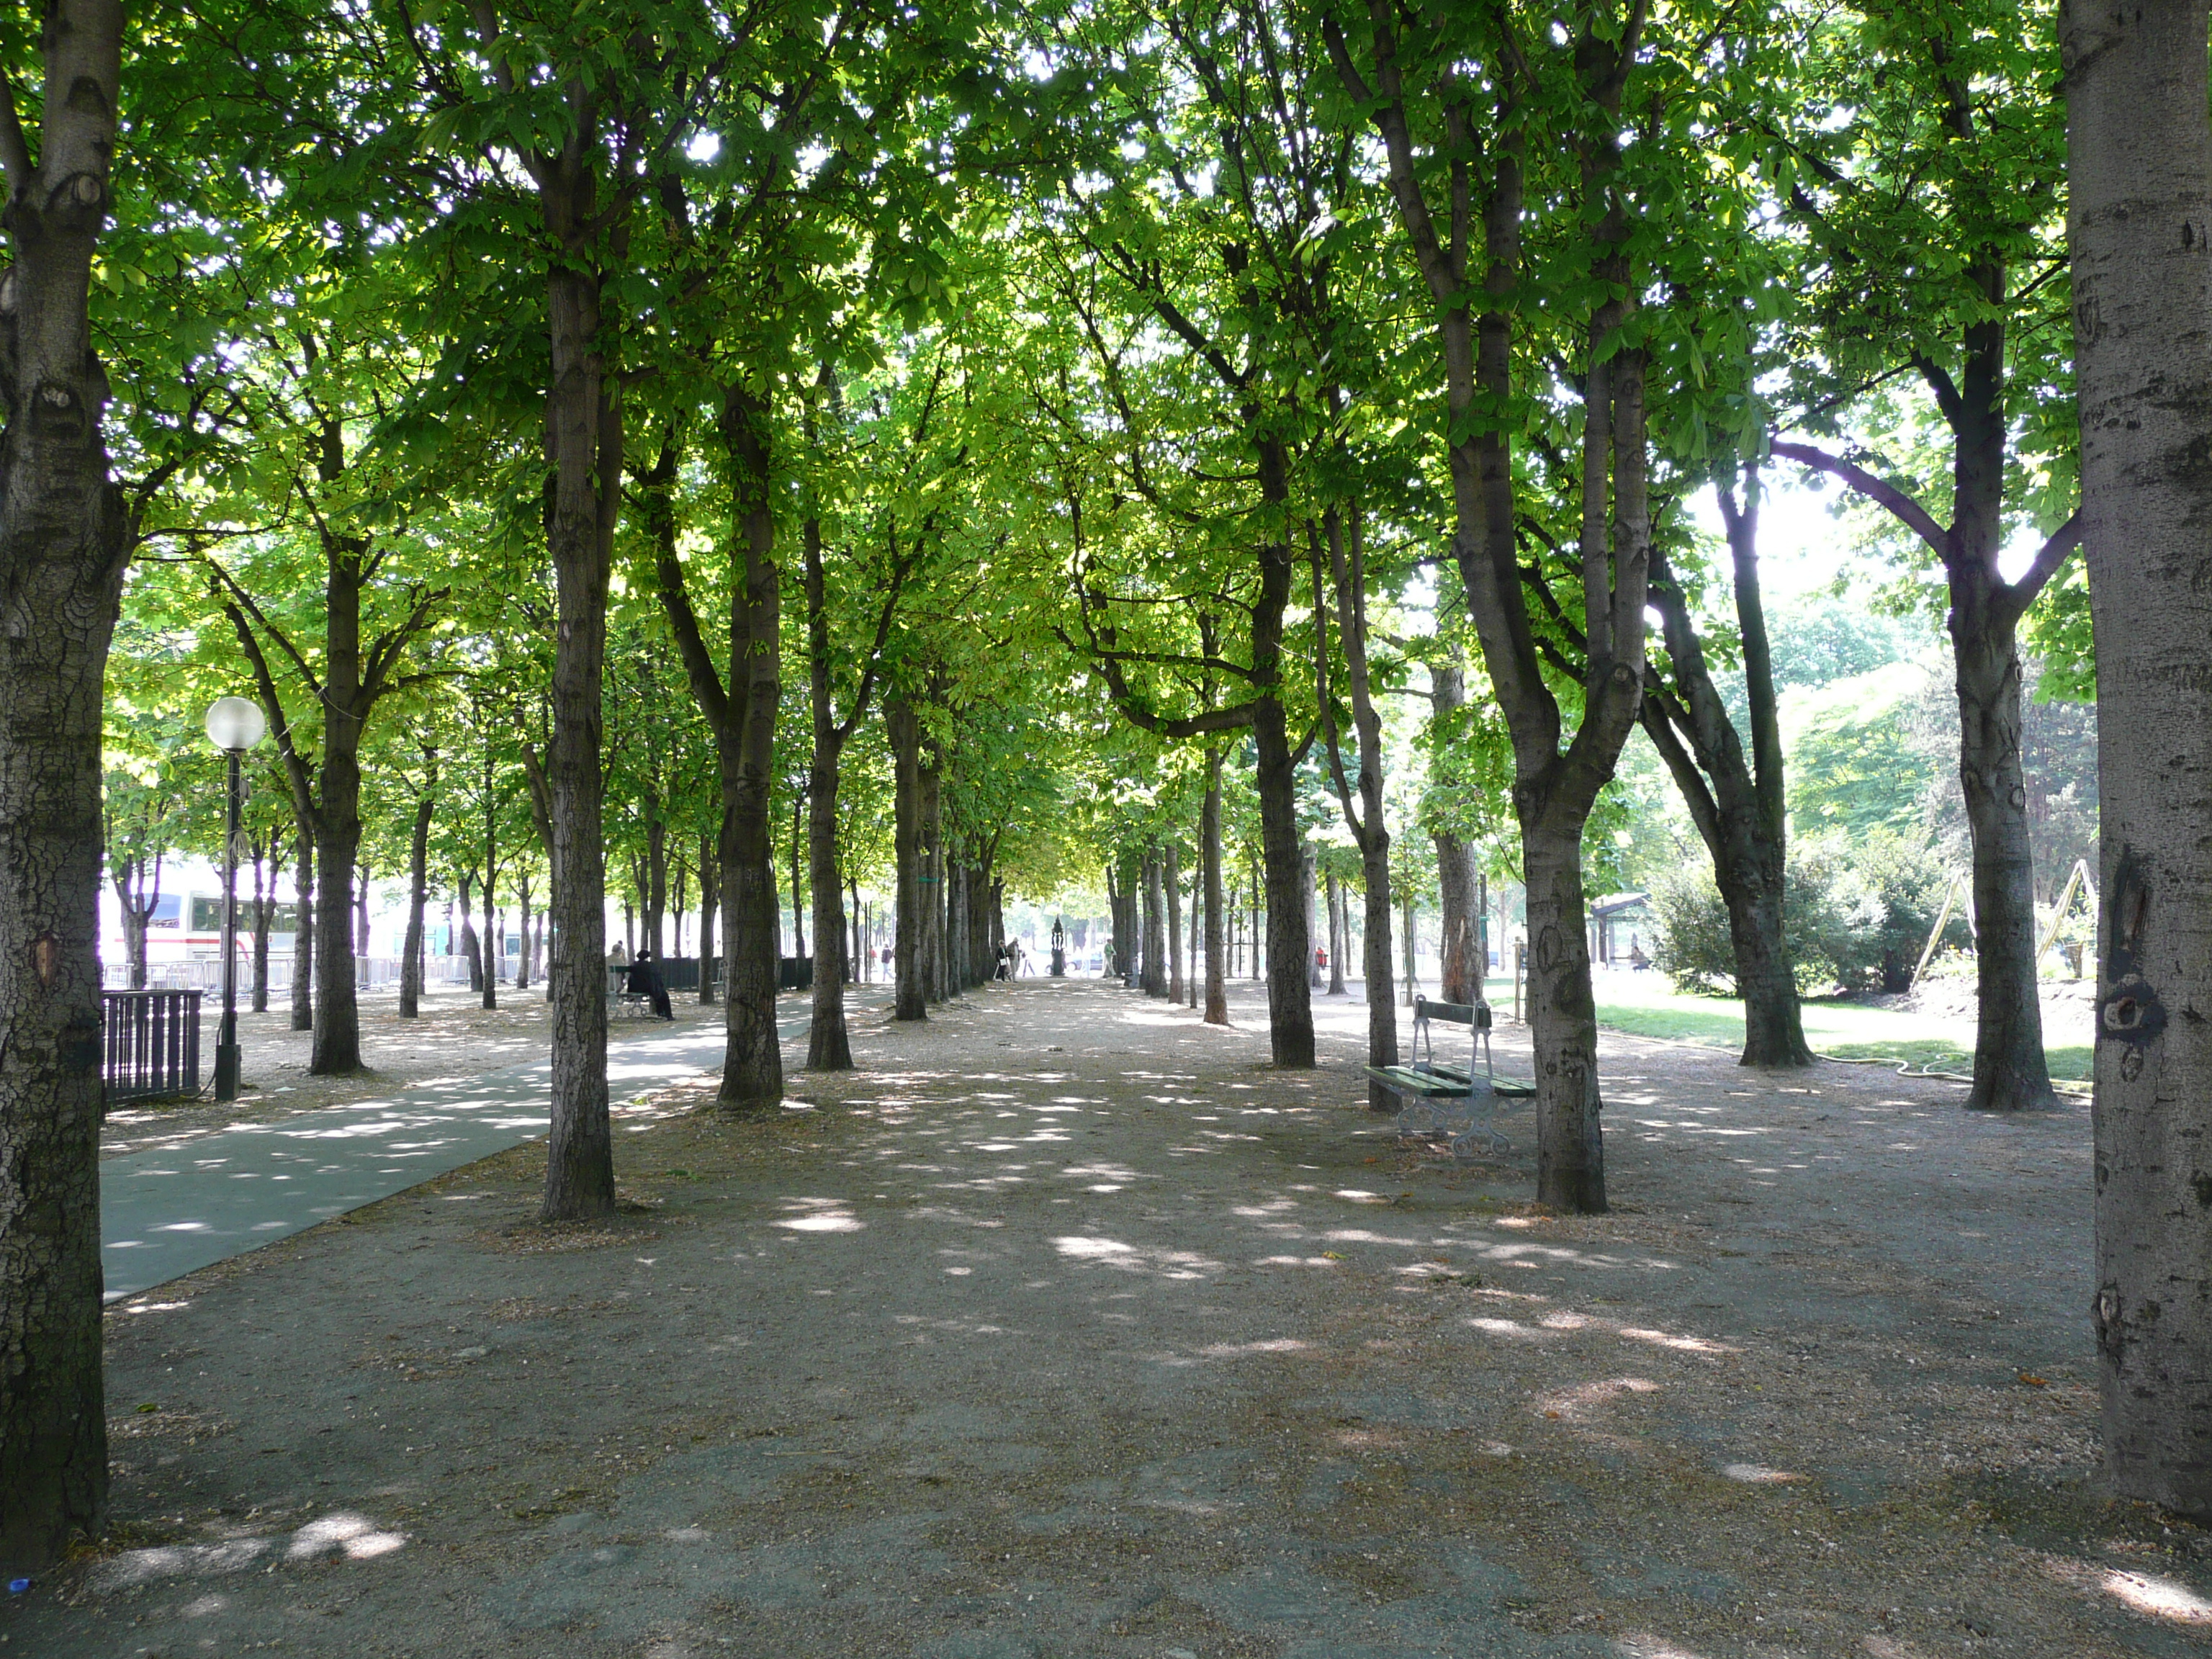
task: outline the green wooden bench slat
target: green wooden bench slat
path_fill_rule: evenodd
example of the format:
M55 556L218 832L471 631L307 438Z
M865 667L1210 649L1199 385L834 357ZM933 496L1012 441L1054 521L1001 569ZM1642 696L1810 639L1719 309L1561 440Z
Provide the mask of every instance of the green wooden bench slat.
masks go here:
M1535 1092L1534 1084L1525 1080L1506 1078L1497 1078L1492 1080L1493 1091L1502 1097L1516 1098L1534 1097ZM1471 1068L1440 1062L1433 1066L1433 1074L1472 1085Z
M1427 1097L1461 1097L1469 1094L1469 1085L1449 1078L1417 1072L1407 1067L1365 1067L1368 1076L1395 1090Z

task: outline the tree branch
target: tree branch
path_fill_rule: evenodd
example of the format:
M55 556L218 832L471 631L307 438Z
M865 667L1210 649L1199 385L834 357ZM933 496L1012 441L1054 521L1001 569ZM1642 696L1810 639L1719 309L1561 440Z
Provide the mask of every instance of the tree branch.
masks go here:
M1882 507L1917 535L1942 559L1949 560L1952 543L1950 535L1907 494L1851 462L1809 445L1777 441L1771 446L1771 453L1840 478L1857 492Z

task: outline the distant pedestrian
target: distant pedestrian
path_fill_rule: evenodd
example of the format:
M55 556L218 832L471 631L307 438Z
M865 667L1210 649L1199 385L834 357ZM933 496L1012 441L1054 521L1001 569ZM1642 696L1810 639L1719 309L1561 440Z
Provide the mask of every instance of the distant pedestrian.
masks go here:
M628 970L626 989L629 993L647 995L657 1017L673 1022L672 1006L668 992L648 948L641 947Z

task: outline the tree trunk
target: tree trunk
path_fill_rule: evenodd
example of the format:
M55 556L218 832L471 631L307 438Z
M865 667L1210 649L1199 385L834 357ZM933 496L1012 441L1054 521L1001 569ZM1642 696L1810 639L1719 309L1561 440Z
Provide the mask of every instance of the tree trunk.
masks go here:
M1180 1006L1184 999L1185 972L1182 944L1182 914L1178 852L1176 843L1170 840L1164 849L1164 867L1166 923L1165 932L1169 972L1168 997L1171 1003Z
M946 896L945 928L947 995L958 996L972 984L968 959L969 886L969 868L960 859L948 854L943 854L944 884Z
M1308 971L1310 957L1308 931L1300 902L1304 875L1296 796L1296 764L1285 732L1282 709L1276 704L1255 712L1255 728L1265 881L1266 963L1270 1020L1271 1058L1279 1067L1307 1068L1316 1061Z
M895 775L895 853L894 981L893 1019L898 1022L927 1018L923 965L924 880L920 772L921 733L912 706L901 698L888 702L885 714Z
M269 1000L269 951L275 889L279 872L276 862L270 861L264 885L263 854L258 843L254 860L254 908L251 947L252 973L251 1010L256 1013L267 1012Z
M108 385L93 351L87 317L90 266L107 208L124 9L111 0L54 0L45 19L43 131L35 176L17 158L5 217L15 265L0 282L0 387L8 406L0 441L0 870L7 872L0 905L0 1574L43 1571L78 1532L94 1533L105 1520L108 1481L101 1359L102 1300L98 1165L101 1044L98 901L102 875L101 725L104 669L134 532L100 437Z
M1960 605L1955 580L1951 618L1957 692L1961 720L1960 775L1973 849L1972 878L1978 978L1978 1032L1969 1109L2033 1109L2054 1106L2040 1020L2032 860L2020 746L2021 673L2013 623L1997 605Z
M311 827L302 824L296 834L295 866L295 919L290 988L290 1029L298 1031L313 1030L313 981L315 926L313 848Z
M497 1009L497 988L503 964L503 939L495 927L495 843L487 836L487 871L483 889L483 924L481 935L483 956L483 981L481 1006L488 1011Z
M715 933L714 922L720 900L719 887L719 861L713 836L702 836L699 851L700 908L697 952L699 982L698 1001L703 1006L712 1006L716 1000L715 976L711 970L718 961L714 948Z
M1750 760L1715 688L1686 598L1664 559L1655 556L1651 598L1668 639L1671 686L1655 671L1641 717L1646 731L1673 774L1692 820L1707 847L1730 922L1737 993L1745 1005L1746 1041L1740 1064L1789 1068L1811 1065L1785 930L1786 823L1783 752L1757 564L1758 483L1753 472L1740 502L1732 480L1717 482L1717 497L1731 548L1752 738Z
M129 988L135 990L146 989L149 981L148 936L152 904L143 902L143 860L131 860L125 874L114 877L113 884L119 902L124 931ZM157 904L159 896L158 873L152 899Z
M1328 883L1328 896L1325 901L1329 908L1329 994L1334 999L1345 994L1345 889L1332 868Z
M1577 819L1571 829L1543 825L1523 830L1523 860L1529 934L1528 1018L1533 1030L1540 1087L1555 1107L1538 1114L1538 1201L1565 1212L1594 1213L1607 1208L1595 1051L1597 1030L1589 955Z
M428 793L419 800L410 842L410 890L407 922L399 986L398 1011L400 1018L417 1018L422 986L425 913L428 893L428 838L434 811L434 801Z
M540 1216L548 1222L592 1219L612 1214L615 1202L606 1060L603 732L603 678L612 545L622 500L623 443L619 379L604 356L613 331L604 325L597 238L621 238L618 218L603 225L597 197L598 132L587 106L557 158L541 163L540 195L546 226L558 250L549 273L550 371L546 404L546 449L551 469L546 521L557 612L546 775L550 799L553 919L559 947L550 983L552 1026L550 1133Z
M2203 453L2212 420L2212 124L2208 124L2207 9L2203 1L2124 9L2069 0L2063 11L2070 171L2069 215L2081 453L2082 526L2095 635L2101 832L2099 1017L2095 1053L2096 1335L2100 1356L2106 1468L2117 1493L2206 1522L2212 1515L2212 1305L2203 1290L2212 1241L2206 1147L2212 1133L2212 847L2204 832L2212 817L2212 487Z
M465 962L470 989L481 994L483 988L483 960L473 921L472 896L475 878L472 872L463 872L459 876L460 949Z
M1205 1022L1224 1026L1229 1024L1225 990L1228 971L1225 932L1225 898L1223 876L1221 829L1221 750L1216 745L1206 750L1206 786L1202 802L1200 836L1205 939Z
M1578 860L1587 814L1643 704L1650 533L1642 348L1621 343L1639 287L1626 197L1618 190L1621 72L1640 45L1637 23L1607 39L1587 23L1573 45L1577 78L1590 111L1569 134L1581 157L1588 248L1607 296L1588 319L1582 457L1583 521L1579 546L1586 661L1579 726L1562 750L1564 713L1545 676L1524 595L1510 431L1491 411L1511 406L1513 327L1521 283L1525 83L1510 59L1485 64L1482 80L1504 141L1441 177L1442 212L1430 200L1413 142L1408 97L1422 95L1448 123L1471 119L1474 81L1462 73L1425 79L1416 95L1404 83L1397 14L1382 8L1369 13L1370 87L1337 23L1324 21L1322 34L1340 81L1369 110L1382 148L1400 228L1431 295L1446 400L1443 444L1452 489L1455 550L1487 671L1514 744L1516 807L1522 826L1534 983L1540 1202L1570 1210L1603 1209L1604 1188L1594 1053L1595 1027ZM1480 214L1480 249L1466 233Z
M666 961L665 921L667 905L668 866L666 842L667 826L658 796L649 796L647 804L647 880L644 898L646 941L657 964Z
M843 1071L854 1068L844 1008L844 898L837 866L836 799L840 781L836 745L825 745L817 737L807 795L809 872L813 897L815 945L811 1014L806 1066L811 1071ZM825 665L823 692L827 692Z
M515 883L518 921L518 947L514 987L518 994L526 990L531 981L533 967L531 927L532 921L532 896L527 866L520 866ZM662 960L656 953L656 963Z
M1479 980L1474 969L1472 858L1465 843L1451 833L1440 831L1432 836L1438 864L1440 908L1440 996L1443 1001L1465 1004L1477 1000Z
M720 428L731 459L743 556L743 626L745 655L730 664L733 695L741 684L741 715L731 743L725 743L723 875L728 896L726 919L726 1024L729 1037L719 1103L726 1109L755 1113L779 1110L784 1090L780 1036L776 1021L778 900L772 864L772 805L775 737L781 699L781 574L775 562L768 404L740 386L726 392Z
M1164 997L1167 994L1167 981L1164 966L1165 947L1165 921L1159 854L1155 851L1146 855L1141 870L1141 902L1142 905L1140 986L1147 996Z
M321 884L326 899L318 911L314 959L315 992L309 1073L319 1076L351 1074L362 1068L353 910L355 872L362 837L360 747L364 723L356 712L361 702L361 580L355 562L333 551L325 562L325 680L322 690L324 747L313 815Z
M920 872L917 898L921 921L918 943L921 979L927 1000L933 1005L945 1000L944 854L941 836L941 783L933 745L924 743L918 776L917 793Z

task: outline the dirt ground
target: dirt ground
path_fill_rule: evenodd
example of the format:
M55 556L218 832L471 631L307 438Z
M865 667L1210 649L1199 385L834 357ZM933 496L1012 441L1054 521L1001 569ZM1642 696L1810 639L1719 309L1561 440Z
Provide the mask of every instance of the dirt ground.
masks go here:
M425 988L416 1020L399 1018L396 990L363 992L359 1003L364 1072L323 1079L308 1074L312 1034L290 1029L289 1006L278 999L270 1012L239 1014L243 1085L237 1102L220 1105L206 1097L182 1103L120 1103L110 1110L103 1125L102 1157L173 1147L239 1123L271 1121L404 1087L476 1075L538 1056L549 1041L550 1023L542 987L500 986L496 1010L483 1009L480 993L446 985ZM695 993L671 996L676 1024L720 1024L726 1012L718 1005L701 1006ZM211 1073L219 1016L203 1012L201 1052L204 1078ZM614 1035L622 1036L631 1022L619 1021Z
M1569 1221L1531 1213L1528 1115L1506 1115L1512 1160L1455 1169L1362 1109L1358 1008L1325 1004L1322 1070L1273 1073L1255 1000L1225 1033L1115 987L1046 981L986 988L919 1029L862 1018L855 1075L793 1079L796 1103L776 1121L727 1123L675 1090L617 1130L624 1215L608 1228L548 1231L530 1222L543 1152L530 1146L118 1306L110 1316L115 1534L0 1610L7 1651L74 1655L917 1656L919 1659L1401 1659L1401 1656L2085 1656L2196 1653L2212 1638L2212 1540L2096 1490L2087 1110L2006 1121L1965 1115L1955 1086L1837 1066L1786 1079L1743 1073L1713 1051L1618 1037L1605 1045L1610 1216Z

